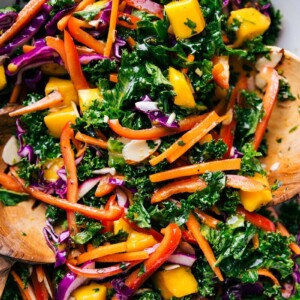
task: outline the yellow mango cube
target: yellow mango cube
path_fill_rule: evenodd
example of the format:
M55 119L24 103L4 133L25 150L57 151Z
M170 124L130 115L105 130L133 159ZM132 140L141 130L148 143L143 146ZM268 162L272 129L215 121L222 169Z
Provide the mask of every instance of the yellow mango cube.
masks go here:
M189 267L180 266L180 267L173 269L169 270L157 271L153 278L154 284L160 291L162 295L163 299L169 299L173 297L177 297L177 298L186 296L198 292L198 284L196 280Z
M168 78L173 87L174 91L175 91L176 95L174 98L174 102L176 105L188 108L193 108L197 105L196 104L193 94L192 88L190 84L187 80L184 74L181 72L170 66L169 71Z
M174 1L169 3L165 6L165 10L170 23L172 27L174 33L177 38L188 38L201 32L202 32L205 27L205 22L199 2L196 0L182 0L178 1Z
M55 182L59 177L57 173L57 171L61 169L63 167L64 163L63 159L62 158L58 158L49 161L42 166L44 166L43 175L44 179L48 181Z
M269 27L271 23L271 21L269 17L261 13L255 8L245 8L241 9L232 11L228 20L228 24L230 25L236 20L241 24L236 32L236 40L233 45L233 47L238 47L243 44L244 40L250 40L258 36L263 34Z
M0 91L4 89L6 87L7 83L6 77L5 70L3 65L0 65Z
M99 89L97 88L94 88L90 89L83 89L78 91L79 101L80 110L83 112L84 111L91 105L94 100L99 100L100 102L103 98Z
M70 295L76 299L74 300L105 300L106 298L107 289L105 285L93 282L86 286L82 286L76 289L76 290Z
M117 234L120 230L124 231L128 233L132 232L133 230L129 224L122 218L118 219L120 220L114 221L114 234Z
M150 235L143 233L138 232L134 230L133 229L131 233L130 231L128 238L126 242L126 246L127 252L139 251L145 249L153 246L158 243L157 242L152 235Z
M71 102L76 102L74 103L78 104L78 94L71 80L62 79L54 77L51 77L48 82L45 88L45 94L47 95L51 93L53 91L58 91L62 94L64 102L62 103L67 106L71 104Z
M70 121L74 125L76 121L76 118L80 116L79 115L76 106L73 101L68 107L51 112L47 115L44 117L44 121L48 129L50 134L56 138L59 138L66 123Z
M267 188L266 190L255 192L250 192L240 191L240 196L242 205L243 205L246 210L251 212L270 202L272 199L272 195L267 177L262 175L258 173L256 173L252 178L264 184Z

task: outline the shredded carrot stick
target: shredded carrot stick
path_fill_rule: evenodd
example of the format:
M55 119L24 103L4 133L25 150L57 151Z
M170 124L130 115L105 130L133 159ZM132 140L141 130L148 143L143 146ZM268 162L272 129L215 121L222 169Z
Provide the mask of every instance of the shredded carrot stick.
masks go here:
M268 187L264 184L250 177L241 176L239 175L227 175L226 179L226 186L238 189L249 192L255 192L262 191L268 189Z
M24 181L20 178L15 170L11 167L11 171L13 175L22 186L23 190L37 199L45 203L62 209L67 211L71 211L80 213L83 215L96 220L107 221L112 221L117 220L123 215L124 209L118 206L110 206L109 210L92 207L76 203L71 203L65 199L57 198L51 195L45 193L32 186L26 186Z
M187 151L194 145L211 130L221 122L227 117L219 117L213 110L202 122L196 125L190 130L187 132L167 149L164 152L150 160L149 163L153 166L161 162L162 160L167 159L171 163L178 159L182 155Z
M47 0L30 0L19 13L16 20L10 28L3 33L0 37L0 47L2 46L8 41L12 38L19 33L19 31L23 29L25 25L29 23L35 16L40 10L42 6L46 1Z
M109 80L112 82L117 83L118 81L118 74L116 73L111 73L109 76Z
M137 24L140 20L140 18L136 17L136 16L125 13L119 11L118 14L117 21L117 25L119 25L126 28L133 29L131 30L137 29Z
M36 48L34 47L36 46L30 45L23 45L22 48L23 52L26 53Z
M72 11L62 18L61 18L57 24L57 28L61 31L63 31L67 26L70 18L74 12L80 11L87 7L89 5L94 3L96 1L94 0L82 0Z
M107 149L107 142L100 139L95 138L81 133L79 132L77 132L75 136L75 140L76 139L82 142L89 144L98 146L103 149Z
M95 39L95 38L81 28L89 28L90 26L89 24L85 22L74 17L69 18L68 26L68 30L72 36L75 40L92 49L98 53L99 54L103 54L104 52L105 44L103 41Z
M34 298L32 296L33 292L31 286L27 286L26 288L24 283L19 276L13 269L11 272L11 274L18 287L21 294L23 300L34 300ZM30 290L31 288L31 292Z
M112 0L112 7L110 19L109 28L106 45L105 47L104 54L105 57L110 57L111 53L112 46L115 40L116 28L117 21L118 15L119 0Z
M220 281L224 281L222 274L219 268L215 266L216 260L216 259L212 250L209 244L205 238L203 236L201 232L200 225L192 213L191 213L188 220L186 224L188 228L196 239L199 246L207 260L210 266Z
M43 281L45 277L45 273L42 265L38 265L34 268L36 268L36 272L38 281L41 282Z
M9 102L10 104L18 102L18 100L21 90L21 86L20 84L18 85L14 85L13 90L10 97Z
M199 209L195 209L194 212L201 220L202 222L212 228L216 229L218 224L222 221L220 221L218 220L209 215L208 215L200 210Z
M282 223L278 222L276 224L277 229L280 233L282 236L289 237L290 235L290 234L286 228ZM289 246L292 251L297 255L300 255L300 248L297 243L291 242Z
M131 49L133 49L135 47L136 43L136 42L130 35L127 39L127 41Z
M258 234L255 234L252 239L253 245L253 249L258 249L259 247L259 239Z
M193 54L188 54L186 61L189 62L189 63L194 61L195 57ZM185 74L189 73L188 72L188 67L184 68L182 68L181 72Z
M109 179L113 176L109 175L106 175L101 178L97 188L95 192L95 196L98 197L102 197L109 194L109 193L113 192L113 191L116 187L116 185L111 183L109 183ZM113 177L119 179L123 180L125 178L122 176L115 176Z
M82 254L77 257L77 264L81 264L88 261L93 260L100 257L105 256L112 254L124 252L126 251L126 242L119 242L121 243L112 244L101 246L90 251Z
M279 286L280 284L276 277L272 274L269 270L261 268L262 269L258 269L257 271L258 275L263 276L265 276L269 278L273 281L274 285L278 285Z
M71 146L71 140L74 135L74 131L71 127L71 122L68 122L63 129L60 139L60 146L66 172L67 176L67 193L66 197L68 201L72 203L76 203L78 198L78 187L77 170L75 160L74 152ZM71 233L74 234L78 232L76 223L76 219L75 215L73 211L67 211L68 226Z
M127 4L126 1L122 1L121 3L120 1L119 9L118 10L119 12L123 12L125 9Z
M77 149L76 157L79 157L85 153L87 148L87 143L85 143L81 148L80 147L78 151Z
M18 182L10 175L6 174L2 172L0 172L0 185L1 185L6 189L17 192L21 193L24 192L22 188Z
M205 173L206 172L224 171L229 170L239 170L241 166L241 159L238 158L234 159L230 159L215 161L208 162L204 163L185 166L158 173L153 174L149 177L152 182L158 182L176 178L196 175Z
M65 68L68 69L67 62L67 58L65 50L65 48L63 40L50 36L48 36L45 38L47 46L51 47L52 48L58 53L63 61Z
M55 91L38 101L34 103L16 110L8 114L12 117L26 114L46 109L59 106L63 103L63 98L60 92L59 91Z
M149 254L145 251L137 251L133 252L121 253L113 254L105 256L95 259L96 262L108 263L117 262L123 262L140 260L144 260L149 258Z
M67 57L67 68L72 81L74 85L77 90L84 89L88 89L89 85L85 77L84 76L80 62L78 53L75 45L73 39L69 33L65 30L64 33L64 41L65 53L68 54Z

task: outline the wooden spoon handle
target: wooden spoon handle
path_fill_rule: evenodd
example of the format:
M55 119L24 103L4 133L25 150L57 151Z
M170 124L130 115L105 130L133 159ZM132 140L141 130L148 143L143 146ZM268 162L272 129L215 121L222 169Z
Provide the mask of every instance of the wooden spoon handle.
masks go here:
M14 263L14 261L8 258L2 257L0 257L0 299L1 299L6 283L9 273L11 268Z

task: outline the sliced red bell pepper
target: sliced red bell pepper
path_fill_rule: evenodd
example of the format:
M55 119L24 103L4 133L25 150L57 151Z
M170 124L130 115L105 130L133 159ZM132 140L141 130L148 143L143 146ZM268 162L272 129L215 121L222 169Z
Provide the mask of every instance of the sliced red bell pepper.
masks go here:
M128 287L135 291L159 268L176 249L181 239L181 231L176 224L171 223L166 227L165 231L165 235L163 239L158 247L143 264L144 265L133 272L126 278L125 283Z
M182 238L186 241L192 244L197 245L197 241L189 230L181 230L182 234Z
M253 144L254 149L257 150L263 138L266 129L276 101L279 89L279 76L277 72L274 68L270 67L264 67L260 73L261 77L266 80L267 84L265 93L263 97L263 106L265 114L262 120L258 124L255 134Z
M49 298L48 292L44 282L40 282L38 279L36 271L36 266L33 270L31 277L34 291L35 295L37 300L48 300Z
M109 210L111 206L115 206L117 205L116 200L116 194L115 194L111 196L110 197L105 205L105 210ZM104 226L103 232L113 232L113 221L102 221L102 225Z
M64 33L64 44L66 56L67 64L67 69L74 85L77 90L84 89L89 89L89 85L85 77L84 76L81 66L78 53L75 45L73 39L69 33L65 30Z
M249 222L255 226L265 231L268 231L275 232L276 228L275 229L275 224L267 218L255 212L250 212L245 209L241 206L240 205L237 209L237 213L238 213L244 216L245 220Z
M124 27L131 29L135 29L137 28L137 24L140 20L141 19L137 17L133 15L132 15L122 12L118 12L118 15L117 24Z
M232 109L232 119L230 123L225 125L223 123L220 132L220 137L227 146L227 151L224 156L224 158L229 158L233 144L234 140L234 136L236 125L236 120L234 114L234 106L236 105L237 101L240 91L247 88L247 84L246 77L242 76L236 85L232 92L227 108L227 112L231 111Z
M128 5L138 9L139 10L145 11L156 16L161 19L163 19L163 6L157 3L150 0L125 0L127 4Z

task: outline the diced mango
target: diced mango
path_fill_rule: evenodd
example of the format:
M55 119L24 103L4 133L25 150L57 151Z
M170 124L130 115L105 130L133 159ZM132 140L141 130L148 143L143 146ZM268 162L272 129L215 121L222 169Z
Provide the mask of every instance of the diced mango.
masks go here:
M173 297L177 297L177 298L186 296L198 292L198 285L196 280L189 267L180 266L180 267L174 269L168 270L159 271L153 276L154 284L160 291L162 295L163 299L169 299Z
M173 87L174 91L175 91L176 95L174 98L174 103L179 106L182 106L188 108L193 108L197 105L196 104L193 94L192 88L190 84L185 77L185 75L181 72L171 67L170 66L169 71L168 78Z
M105 285L100 284L92 282L92 283L86 286L82 286L76 289L76 290L70 295L76 299L74 300L105 300L106 298L107 289Z
M252 178L264 184L267 188L266 190L255 192L250 192L240 191L240 194L241 202L245 209L251 212L270 202L272 200L272 196L270 188L268 181L266 177L260 174L256 173Z
M93 7L101 7L106 5L108 1L109 0L101 0L103 1L98 1L91 5Z
M152 235L150 235L143 233L138 232L134 230L129 234L127 241L126 242L126 246L127 252L139 251L145 249L153 246L158 243L157 242Z
M4 66L2 65L0 65L0 90L4 89L6 87L7 83L5 72Z
M114 221L114 234L116 234L121 230L122 230L128 233L128 237L126 243L126 251L128 252L139 251L153 246L158 243L157 242L152 235L147 234L138 232L131 227L128 223L121 218L120 220Z
M249 40L261 35L269 28L271 21L269 17L261 13L255 8L245 8L241 9L232 11L228 20L228 24L231 25L236 19L240 24L238 29L236 32L236 40L233 45L235 47L242 45L245 40Z
M68 121L69 121L73 124L75 124L75 120L79 115L76 106L73 101L68 107L51 112L46 116L44 117L44 121L48 129L50 134L56 138L59 138L63 129L63 128Z
M64 105L68 106L72 102L76 102L74 103L78 104L78 94L71 80L62 79L54 77L51 77L48 82L45 88L45 94L47 95L51 93L52 91L57 90L62 94L64 101Z
M62 158L59 158L51 160L44 164L44 170L43 175L45 180L53 182L55 182L59 177L57 173L57 171L61 169L63 167L64 163L63 159Z
M200 138L199 144L202 145L209 142L213 140L213 136L210 134L206 134L201 140Z
M100 102L103 98L103 96L101 94L99 89L98 88L95 88L91 89L83 89L78 91L79 101L80 109L82 112L86 110L92 103L95 100L99 100Z
M178 1L173 1L165 5L165 10L168 18L172 27L174 33L177 38L188 38L201 32L202 32L205 27L205 20L203 16L201 8L198 0L182 0Z

